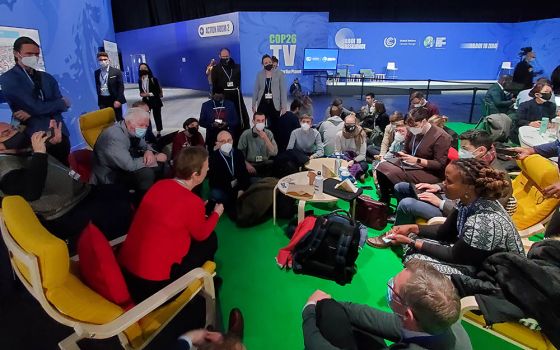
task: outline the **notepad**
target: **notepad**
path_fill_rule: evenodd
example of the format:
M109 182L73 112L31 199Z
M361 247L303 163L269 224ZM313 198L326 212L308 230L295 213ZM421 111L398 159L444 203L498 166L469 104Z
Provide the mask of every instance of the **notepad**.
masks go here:
M352 193L356 193L358 190L358 188L348 179L346 179L335 186L335 189L340 190L341 190Z

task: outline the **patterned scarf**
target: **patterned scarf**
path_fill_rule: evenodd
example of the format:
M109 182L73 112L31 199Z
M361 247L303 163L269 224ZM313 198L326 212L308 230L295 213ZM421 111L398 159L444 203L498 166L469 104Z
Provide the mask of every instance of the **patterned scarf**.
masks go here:
M354 139L356 143L356 148L359 152L361 146L363 142L363 138L365 137L363 130L360 126L357 125L352 133L347 132L343 127L342 132L342 134L344 138L349 139L354 138Z
M492 164L494 161L496 157L496 151L494 145L492 145L491 149L483 156L482 156L481 160L483 160L488 165Z
M457 224L458 237L460 240L463 236L463 229L467 219L476 209L478 202L478 198L470 204L466 206L464 205L459 201L457 208L458 209Z

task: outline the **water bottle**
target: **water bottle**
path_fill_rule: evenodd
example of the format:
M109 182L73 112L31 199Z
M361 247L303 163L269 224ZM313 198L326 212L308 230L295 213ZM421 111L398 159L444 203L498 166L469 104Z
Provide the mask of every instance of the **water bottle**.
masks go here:
M341 166L342 163L341 160L339 153L337 153L336 156L335 160L335 164L334 171L338 174L336 175L340 176L340 174L339 170Z
M340 180L343 181L347 179L351 178L351 175L347 167L341 167L340 174Z
M549 120L547 117L543 117L541 120L541 126L540 124L539 134L542 135L547 131Z
M321 171L318 171L314 181L314 188L315 194L322 194L323 192L323 183L324 179L322 175L321 176Z

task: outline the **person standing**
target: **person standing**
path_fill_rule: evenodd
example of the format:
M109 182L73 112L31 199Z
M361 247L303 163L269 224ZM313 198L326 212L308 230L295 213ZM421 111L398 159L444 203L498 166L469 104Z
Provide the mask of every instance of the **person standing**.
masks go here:
M532 49L532 47L526 47L521 49L519 56L521 57L521 61L517 64L514 71L512 80L518 90L529 89L533 86L533 78L537 75L542 74L542 71L535 72L533 67L530 63L534 61L536 57L536 53Z
M127 103L124 94L124 85L121 71L110 66L110 60L108 54L105 52L97 52L97 58L100 68L95 71L94 74L98 99L98 105L100 109L110 107L115 110L116 121L120 121L123 120L122 113L122 104Z
M282 71L273 69L273 62L270 56L266 54L262 58L261 62L264 69L257 73L256 82L255 80L252 102L253 113L263 113L266 117L269 129L275 134L277 133L276 126L278 120L287 110L287 93L284 75Z
M53 76L45 72L38 70L39 64L40 47L34 40L28 37L23 36L14 41L13 52L16 65L0 76L0 84L4 97L7 101L12 112L12 124L20 124L26 126L25 132L29 138L37 131L47 131L50 127L52 119L61 124L62 136L60 143L53 144L48 143L47 152L63 164L68 165L67 157L70 151L69 131L62 117L62 113L67 111L70 106L70 102L67 97L62 96L57 82Z
M213 57L207 66L205 73L207 77L209 85L209 89L210 97L212 96L212 71L215 65L215 60Z
M156 125L157 133L156 137L161 137L161 132L163 128L162 123L161 109L163 105L162 100L164 94L157 78L154 77L150 68L145 62L139 65L139 88L142 99L148 106L152 112Z
M220 63L213 68L211 74L212 85L214 90L217 88L224 91L225 100L226 99L234 103L239 121L236 125L239 125L238 131L235 136L237 140L242 131L250 127L249 117L243 98L241 90L241 73L240 66L234 62L230 55L230 50L226 48L220 49Z

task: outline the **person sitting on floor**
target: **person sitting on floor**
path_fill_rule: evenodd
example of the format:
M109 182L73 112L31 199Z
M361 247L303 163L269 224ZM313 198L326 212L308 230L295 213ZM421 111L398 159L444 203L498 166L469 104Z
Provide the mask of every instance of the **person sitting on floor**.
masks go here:
M374 134L370 137L371 141L370 144L373 144L379 147L381 144L382 138L386 128L390 123L389 117L387 114L385 104L381 101L375 101L375 106L374 113L368 115L363 118L360 124L363 128L369 129Z
M529 95L533 87L537 84L541 84L548 85L552 87L552 83L548 78L544 77L541 77L536 80L535 85L534 85L527 89L521 90L518 94L515 101L514 108L515 109L517 110L522 103L533 99L535 97L533 97Z
M404 121L400 120L393 123L393 137L392 135L393 140L384 156L383 155L383 160L386 160L398 157L398 153L404 151L405 141L408 134L408 130L405 125Z
M198 146L204 146L205 142L203 137L199 130L199 124L197 118L188 118L183 124L183 131L176 134L173 141L172 150L172 160L179 154L180 150L187 147Z
M278 147L272 133L269 129L265 129L266 118L264 114L258 112L253 115L253 127L243 132L238 143L238 149L243 153L246 162L247 170L251 176L262 177L270 176L271 168L273 161L269 158L276 156L278 152Z
M395 126L397 122L404 122L404 117L402 113L395 111L389 118L389 123L386 127L383 136L380 147L373 145L368 145L367 152L368 156L377 159L382 159L388 151L389 147L392 145L395 132Z
M410 113L406 121L409 133L405 141L405 147L404 152L398 153L398 159L391 159L378 165L376 169L377 179L379 183L380 191L380 201L389 204L390 196L395 184L405 181L415 184L423 182L430 183L436 183L443 179L444 171L446 165L448 161L448 152L452 138L445 131L438 127L432 125L428 122L428 118L429 111L425 108L421 107L413 109Z
M434 115L427 120L433 125L437 126L442 129L450 136L451 136L452 141L451 142L451 146L456 150L460 149L459 148L459 141L458 143L459 138L457 133L453 130L446 126L447 120L448 122L448 117L444 115Z
M357 117L353 114L351 114L344 119L344 129L337 133L335 139L335 153L339 154L343 154L345 158L349 160L348 169L353 177L363 183L367 174L368 164L366 161L366 135L362 128L357 125Z
M158 162L164 162L168 159L164 153L155 153L151 147L146 143L144 138L149 122L149 114L140 108L129 108L123 120L102 131L93 148L92 184L120 184L126 187L135 189L139 199L151 187L155 180Z
M298 129L300 126L299 117L298 117L301 106L302 108L302 103L297 98L290 104L290 111L287 111L282 117L278 119L277 124L277 131L275 136L275 140L277 144L278 148L278 153L282 153L286 150L292 131Z
M322 144L320 133L311 127L313 119L311 116L305 114L300 117L300 127L292 132L287 148L287 150L293 149L302 152L311 159L323 157L324 153L323 142Z
M303 310L303 331L305 350L363 349L425 349L472 350L469 337L462 325L460 315L461 304L456 290L451 280L427 263L417 260L413 260L406 264L405 269L387 282L387 301L392 313L379 310L366 305L362 305L349 302L336 302L330 295L318 290L310 296ZM395 344L386 346L385 339Z
M200 113L199 124L206 129L206 138L205 140L208 151L211 152L215 146L217 134L222 131L228 131L233 135L237 134L239 127L239 119L235 104L231 101L224 98L224 89L217 86L213 86L213 94L212 98L202 104Z
M502 197L504 192L511 186L506 173L492 168L483 160L470 158L452 161L446 168L443 186L447 198L458 201L457 210L453 211L442 225L395 225L386 236L394 244L404 244L405 255L403 259L405 263L412 259L426 260L444 274L461 274L473 276L480 268L485 259L497 252L509 252L524 255L524 251L521 238L510 216L497 200Z
M142 200L118 256L132 299L139 303L194 268L202 266L207 260L214 260L214 255L217 249L217 237L214 230L224 208L222 204L217 203L207 218L205 214L205 205L201 198L192 192L193 188L204 181L209 168L208 153L204 148L197 146L182 149L175 162L175 178L162 180L153 185Z
M394 219L396 225L414 224L418 218L428 220L434 217L447 217L453 212L456 207L457 202L446 198L443 192L444 187L442 183L434 184L422 183L415 185L413 189L410 184L406 182L402 182L395 185L395 194L398 204ZM461 147L459 151L459 158L464 159L473 158L483 160L487 164L494 169L505 172L505 170L497 158L490 134L482 130L470 130L460 134ZM508 209L515 201L512 195L513 191L509 175L507 178L509 185L498 200L504 208ZM368 244L378 247L384 247L388 245L379 237L368 238Z
M343 102L341 98L335 98L332 102L327 108L325 112L324 119L324 120L328 119L331 115L330 111L333 106L340 108L341 112L340 116L343 118L350 114L352 112L343 106Z
M417 92L412 93L410 97L410 104L411 108L418 108L422 107L427 109L428 111L428 118L434 115L438 115L440 114L438 106L431 102L427 101L423 93L419 91L415 91Z
M536 128L540 128L542 119L546 118L550 120L556 116L556 106L553 98L551 86L538 83L530 90L529 95L532 99L521 104L518 109L515 124L511 127L510 137L512 141L519 144L519 128L523 126L528 126Z
M332 155L335 151L335 141L337 133L342 130L344 126L344 120L340 117L341 113L341 109L336 106L332 106L330 110L331 116L327 119L321 123L318 130L321 136L323 143L324 151L324 155L328 156Z
M50 127L54 129L54 134L49 142L45 131L38 131L32 134L31 139L25 134L9 124L0 122L0 196L19 195L28 201L46 229L54 235L67 241L71 246L72 251L75 240L91 220L110 240L116 238L126 233L132 217L131 205L128 196L128 192L116 186L107 185L91 186L80 181L77 174L46 153L46 142L55 143L61 141L61 124L52 119Z
M245 158L242 152L233 148L233 137L228 131L221 131L217 136L216 146L214 151L210 153L209 162L210 166L209 183L211 189L210 198L218 203L223 203L228 216L235 221L236 216L236 204L237 198L250 186L250 177L246 165Z
M376 110L375 105L376 101L374 92L370 92L365 95L365 97L366 105L362 106L360 110L359 117L360 121L364 120L367 116L371 116L374 115Z

